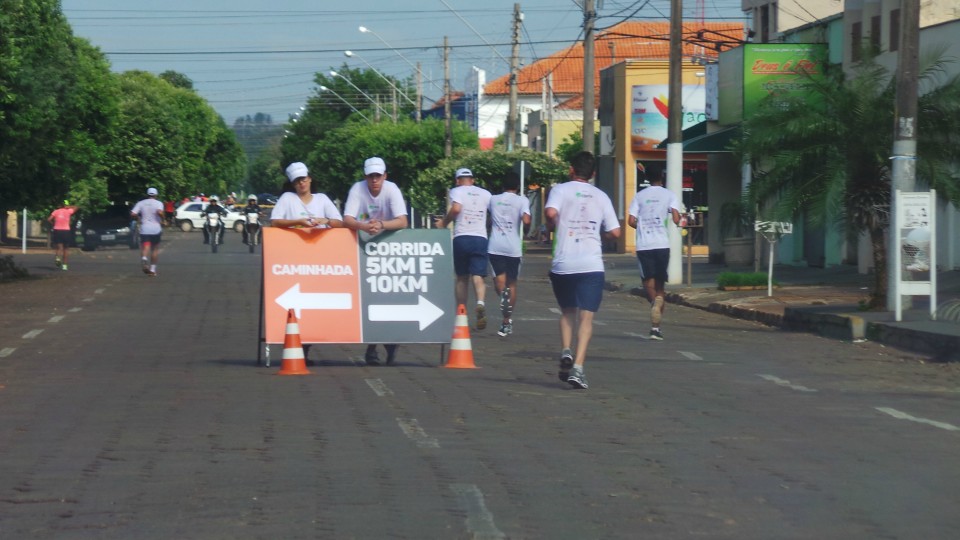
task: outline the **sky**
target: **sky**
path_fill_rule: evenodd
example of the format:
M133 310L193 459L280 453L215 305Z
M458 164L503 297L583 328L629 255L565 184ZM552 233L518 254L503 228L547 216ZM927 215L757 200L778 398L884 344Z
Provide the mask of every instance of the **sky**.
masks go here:
M142 70L157 74L171 69L184 74L194 82L194 88L231 125L241 116L266 113L276 122L285 122L317 92L313 76L346 65L355 69L373 69L399 79L413 78L418 61L424 75L424 96L435 100L443 94L443 37L450 45L450 81L453 90L462 90L474 66L485 70L488 82L509 72L511 29L515 0L351 0L343 3L326 0L177 0L154 1L106 0L61 0L62 8L76 35L88 39L109 57L113 71ZM573 0L533 0L519 3L523 14L520 55L524 65L563 49L582 39L583 9ZM671 0L598 0L597 30L631 19L669 21ZM684 20L743 20L740 0L683 1ZM352 50L354 58L346 58L344 50ZM360 25L373 32L361 33Z

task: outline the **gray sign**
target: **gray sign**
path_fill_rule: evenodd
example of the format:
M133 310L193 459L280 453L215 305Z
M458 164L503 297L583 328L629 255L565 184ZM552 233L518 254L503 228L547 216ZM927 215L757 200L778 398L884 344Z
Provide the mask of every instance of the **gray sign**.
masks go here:
M365 233L359 233L361 306L363 343L449 343L452 337L456 311L452 249L450 231L446 229L406 229L384 233L371 237Z

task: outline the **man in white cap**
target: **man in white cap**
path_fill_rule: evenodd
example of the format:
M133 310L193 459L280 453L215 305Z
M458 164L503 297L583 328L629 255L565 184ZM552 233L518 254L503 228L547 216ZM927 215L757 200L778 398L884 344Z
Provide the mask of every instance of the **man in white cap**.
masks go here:
M469 284L472 279L476 300L476 330L486 329L485 302L485 287L484 278L487 272L488 262L487 214L489 202L492 196L489 191L474 185L475 179L471 170L467 168L459 168L455 174L456 187L449 192L451 206L444 217L437 219L435 224L439 228L445 228L449 223L454 222L453 244L454 266L456 276L455 297L458 305L466 305L469 291Z
M164 206L157 198L159 191L151 186L147 191L147 197L138 202L131 211L131 216L139 221L141 249L141 261L143 272L152 277L157 276L158 249L161 239L164 210Z
M342 216L336 206L325 194L312 192L312 182L306 165L301 162L294 162L287 167L285 172L292 190L282 194L271 213L271 225L277 227L314 229L321 228L335 228L343 226Z
M400 187L387 179L386 165L381 157L371 157L364 162L364 180L357 182L351 187L344 205L343 218L344 225L353 230L375 235L387 230L405 229L408 225L407 210ZM379 359L375 344L369 344L365 354L365 360L368 365L379 365ZM384 344L387 365L391 365L396 361L397 344Z

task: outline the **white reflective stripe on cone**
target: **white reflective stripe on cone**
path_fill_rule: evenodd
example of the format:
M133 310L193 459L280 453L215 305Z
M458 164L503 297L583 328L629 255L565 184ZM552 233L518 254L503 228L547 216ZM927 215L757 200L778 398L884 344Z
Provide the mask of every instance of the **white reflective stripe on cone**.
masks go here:
M286 334L299 334L299 324L297 323L287 323L286 326Z
M304 353L302 347L297 347L295 348L287 348L283 349L282 359L304 359Z
M450 350L471 350L471 342L469 338L462 338L458 339L453 339L450 344Z

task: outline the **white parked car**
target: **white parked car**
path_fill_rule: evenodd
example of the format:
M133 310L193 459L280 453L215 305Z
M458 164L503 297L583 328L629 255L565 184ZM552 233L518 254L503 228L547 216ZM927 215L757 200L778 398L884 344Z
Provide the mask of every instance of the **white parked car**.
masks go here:
M202 230L204 223L204 219L201 213L208 205L208 202L190 202L181 204L176 210L174 217L176 225L184 232L188 232L194 229L198 229ZM227 208L228 215L224 219L224 224L227 229L232 229L236 232L242 232L245 222L242 213Z

